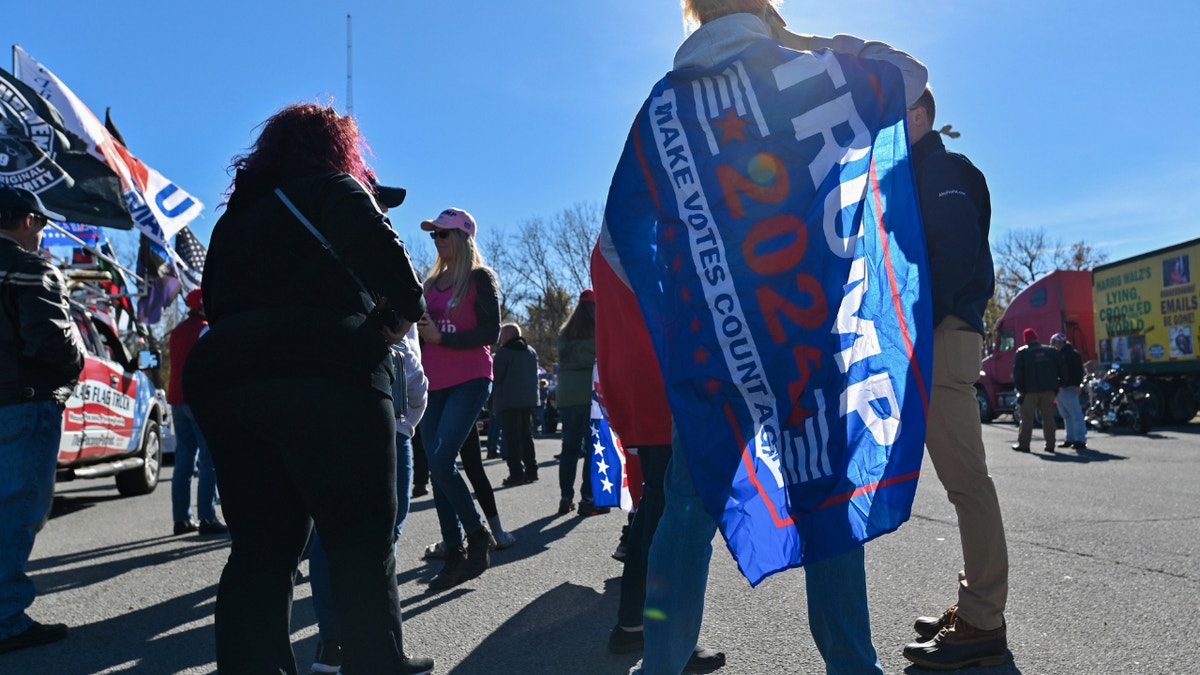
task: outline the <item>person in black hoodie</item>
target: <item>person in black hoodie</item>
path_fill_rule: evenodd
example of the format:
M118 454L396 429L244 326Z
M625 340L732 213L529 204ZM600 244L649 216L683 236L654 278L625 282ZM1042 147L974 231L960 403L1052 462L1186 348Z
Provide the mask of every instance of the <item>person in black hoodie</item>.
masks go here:
M1012 446L1013 450L1029 453L1035 415L1041 413L1043 422L1042 426L1046 452L1055 453L1055 399L1066 375L1062 360L1054 349L1040 343L1037 333L1031 328L1025 328L1023 335L1026 344L1018 349L1014 357L1013 380L1017 393L1020 416L1020 424L1017 443Z
M538 471L532 434L532 415L538 401L538 354L521 335L520 328L517 324L508 323L501 326L500 339L501 346L496 352L493 365L494 381L493 402L500 417L507 450L507 459L510 475L502 482L506 487L538 481Z
M1084 372L1082 356L1068 340L1064 333L1056 333L1051 337L1050 346L1059 351L1064 374L1064 378L1055 400L1058 411L1064 420L1066 440L1059 447L1086 450L1086 439L1087 427L1080 400Z
M389 349L424 312L421 285L407 252L367 186L374 177L359 152L363 142L355 122L326 106L296 103L268 118L249 154L234 159L235 174L225 211L213 230L202 283L204 306L211 328L194 347L184 367L184 392L209 443L232 543L215 602L217 669L232 673L297 673L289 626L294 575L314 522L328 556L335 614L341 631L344 673L428 673L434 662L404 654L392 547L397 509L395 423L390 387L396 375Z

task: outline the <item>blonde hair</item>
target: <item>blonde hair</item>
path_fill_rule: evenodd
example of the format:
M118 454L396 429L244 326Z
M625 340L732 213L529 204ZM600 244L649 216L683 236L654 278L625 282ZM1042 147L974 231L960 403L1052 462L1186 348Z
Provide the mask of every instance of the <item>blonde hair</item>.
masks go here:
M470 288L471 274L478 269L483 269L495 280L497 275L486 263L478 249L474 238L459 230L450 230L450 239L454 252L453 262L448 263L438 254L423 287L428 290L440 274L446 273L450 275L454 291L448 306L448 311L454 311Z
M712 16L715 18L736 12L751 11L754 4L761 4L760 10L769 6L778 9L784 0L681 0L685 29L689 34L703 23L702 17Z

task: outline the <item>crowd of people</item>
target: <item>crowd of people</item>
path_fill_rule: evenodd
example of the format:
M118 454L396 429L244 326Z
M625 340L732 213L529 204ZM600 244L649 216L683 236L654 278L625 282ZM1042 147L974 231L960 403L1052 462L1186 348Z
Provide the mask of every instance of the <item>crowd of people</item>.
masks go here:
M268 118L248 153L234 159L235 177L211 240L201 291L185 299L191 315L174 339L171 399L182 449L173 487L174 533L229 534L232 541L215 608L217 665L226 673L299 673L288 630L297 567L308 554L320 639L312 673L431 673L434 659L405 651L394 553L412 498L431 491L442 536L423 551L443 563L429 588L450 589L487 573L493 551L517 544L502 528L475 421L491 400L488 458L500 455L492 441L502 437L508 488L540 480L534 428L546 433L547 383L519 325L501 322L500 280L478 250L476 218L455 206L420 224L437 249L432 269L417 271L387 212L401 205L405 191L381 185L361 154L364 143L354 119L319 104L295 104ZM774 50L801 70L817 68L818 53L883 64L899 73L931 277L934 352L927 439L929 456L958 514L964 563L954 603L943 613L916 619L917 640L902 651L914 664L940 669L999 664L1007 658L1005 610L1009 564L998 498L987 468L972 385L979 370L984 308L994 289L989 233L990 199L984 175L961 155L947 151L933 125L936 109L925 66L903 51L843 34L832 38L791 33L771 0L683 0L684 14L694 29L675 55L673 76L687 79L720 68L747 49ZM699 644L709 563L718 524L700 498L689 464L704 448L681 447L658 362L673 346L653 344L628 276L664 273L650 257L620 264L607 223L592 257L592 279L559 332L555 403L562 424L558 514L603 514L591 491L589 426L594 368L610 422L641 469L641 500L622 538L622 593L608 648L619 653L642 651L645 674L717 669L726 654ZM7 361L19 359L44 373L32 397L16 398L4 379L0 415L6 429L28 424L29 437L0 444L6 477L22 452L30 504L17 518L4 495L4 567L0 571L0 649L9 650L62 639L66 626L36 624L24 612L34 596L24 570L39 514L52 490L53 453L47 440L57 432L62 390L77 376L81 357L56 309L35 346L15 354L8 316L0 327ZM882 673L871 637L863 548L860 543L833 557L804 564L810 629L829 673ZM10 293L41 293L45 307L64 305L60 278L23 251L36 250L36 232L52 215L27 194L0 187L0 261L22 275L4 286L6 308ZM653 225L666 207L642 194L611 194L622 215ZM1050 390L1019 380L1026 409L1052 400ZM712 133L697 121L680 120L687 134ZM191 508L190 481L199 468L197 510ZM1060 358L1030 349L1017 361ZM1082 433L1068 426L1068 442L1083 446ZM225 527L214 510L218 484ZM804 97L788 102L802 113Z

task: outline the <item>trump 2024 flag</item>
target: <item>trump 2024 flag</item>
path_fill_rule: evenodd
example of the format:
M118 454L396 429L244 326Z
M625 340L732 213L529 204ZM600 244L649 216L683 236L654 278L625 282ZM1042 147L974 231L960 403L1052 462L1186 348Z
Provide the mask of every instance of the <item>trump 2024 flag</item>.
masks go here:
M637 116L616 171L607 201L601 246L614 268L621 268L637 296L663 372L674 423L696 486L742 571L753 586L774 572L833 556L898 527L910 514L922 457L932 356L931 318L924 243L905 130L906 105L900 72L893 65L825 51L799 53L765 40L715 68L672 71L656 85Z

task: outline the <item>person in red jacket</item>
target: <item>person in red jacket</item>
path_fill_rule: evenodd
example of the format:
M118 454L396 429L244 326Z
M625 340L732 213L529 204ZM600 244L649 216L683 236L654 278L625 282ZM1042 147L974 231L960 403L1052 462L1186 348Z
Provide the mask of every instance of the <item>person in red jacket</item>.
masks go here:
M170 373L166 400L171 408L176 439L175 464L171 487L174 534L179 535L198 531L202 535L217 535L226 533L229 529L218 518L216 512L216 475L206 442L184 397L182 385L183 366L192 347L209 326L204 311L201 291L197 289L185 295L185 303L189 311L188 316L172 330L169 340ZM198 466L199 471L197 491L197 513L199 521L194 518L191 506L191 483Z

